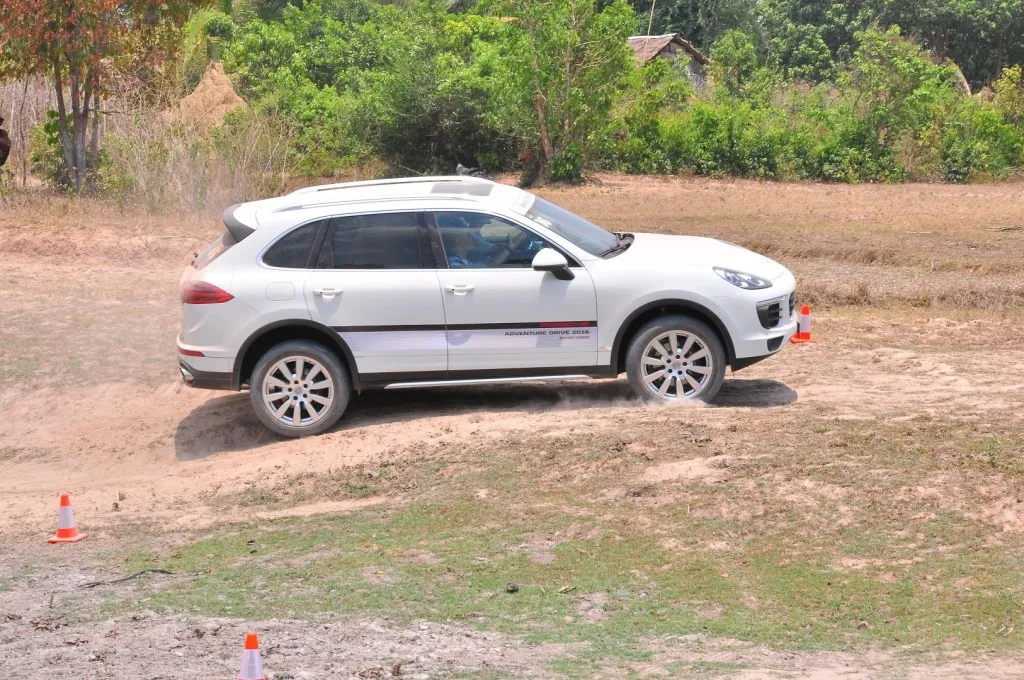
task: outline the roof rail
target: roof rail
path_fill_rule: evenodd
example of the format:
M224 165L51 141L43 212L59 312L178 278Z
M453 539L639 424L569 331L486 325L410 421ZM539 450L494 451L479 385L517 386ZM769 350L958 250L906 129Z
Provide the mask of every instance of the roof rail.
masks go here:
M373 197L356 198L345 200L334 200L286 205L276 209L272 212L279 213L309 209L345 205L371 204L401 201L421 201L425 200L436 201L468 201L473 200L464 195L407 195L405 196Z
M288 195L296 195L351 188L385 185L414 184L427 183L445 181L450 182L454 181L471 182L491 182L483 178L469 176L455 175L453 176L432 176L397 178L378 180L370 180L319 185L302 188L292 192Z

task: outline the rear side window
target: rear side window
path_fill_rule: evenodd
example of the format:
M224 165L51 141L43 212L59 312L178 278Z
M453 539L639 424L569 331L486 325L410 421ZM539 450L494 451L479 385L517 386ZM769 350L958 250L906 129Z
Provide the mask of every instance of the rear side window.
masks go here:
M266 265L280 268L303 269L309 267L309 262L322 222L318 221L297 228L287 234L273 245L263 257L263 261Z
M200 253L196 255L192 261L192 265L197 269L202 269L238 242L229 231L225 231L223 234Z
M425 230L420 224L415 212L347 216L334 219L319 254L318 268L331 269L415 269L428 268L427 240Z

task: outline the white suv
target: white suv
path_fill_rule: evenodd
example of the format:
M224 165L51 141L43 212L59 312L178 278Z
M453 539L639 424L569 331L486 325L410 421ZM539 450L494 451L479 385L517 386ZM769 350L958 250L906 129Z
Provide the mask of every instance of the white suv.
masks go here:
M344 412L352 391L575 377L613 377L625 371L635 394L650 400L712 399L720 388L727 365L735 371L777 352L795 331L794 276L778 263L734 245L708 238L609 232L556 205L517 188L470 177L431 177L308 187L283 197L231 206L225 213L226 232L194 260L182 277L183 323L177 351L184 382L196 387L238 390L248 385L255 413L268 428L287 437L317 434L329 429Z

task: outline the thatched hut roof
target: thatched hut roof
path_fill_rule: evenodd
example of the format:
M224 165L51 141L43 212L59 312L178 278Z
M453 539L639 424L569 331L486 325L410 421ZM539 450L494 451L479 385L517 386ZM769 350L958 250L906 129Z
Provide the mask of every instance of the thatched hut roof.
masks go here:
M671 57L679 50L685 51L697 62L702 65L706 65L710 60L698 50L688 41L683 38L677 33L654 36L633 36L627 39L627 43L633 50L636 57L641 64L647 64L658 56Z

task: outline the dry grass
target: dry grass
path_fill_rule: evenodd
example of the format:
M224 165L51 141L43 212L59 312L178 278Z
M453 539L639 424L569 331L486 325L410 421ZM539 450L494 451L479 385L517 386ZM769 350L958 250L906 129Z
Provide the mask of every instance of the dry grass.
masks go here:
M103 170L105 185L127 205L143 206L152 211L191 211L216 207L275 194L283 190L293 162L287 140L292 131L282 122L251 112L240 116L230 124L236 129L227 133L206 123L140 109L113 119L105 145L111 161Z
M704 235L734 242L781 261L798 274L803 299L818 305L918 306L1010 310L1022 306L1024 294L1024 184L951 185L860 185L774 184L749 181L658 179L600 176L596 184L580 188L552 188L539 192L614 230L650 231Z

